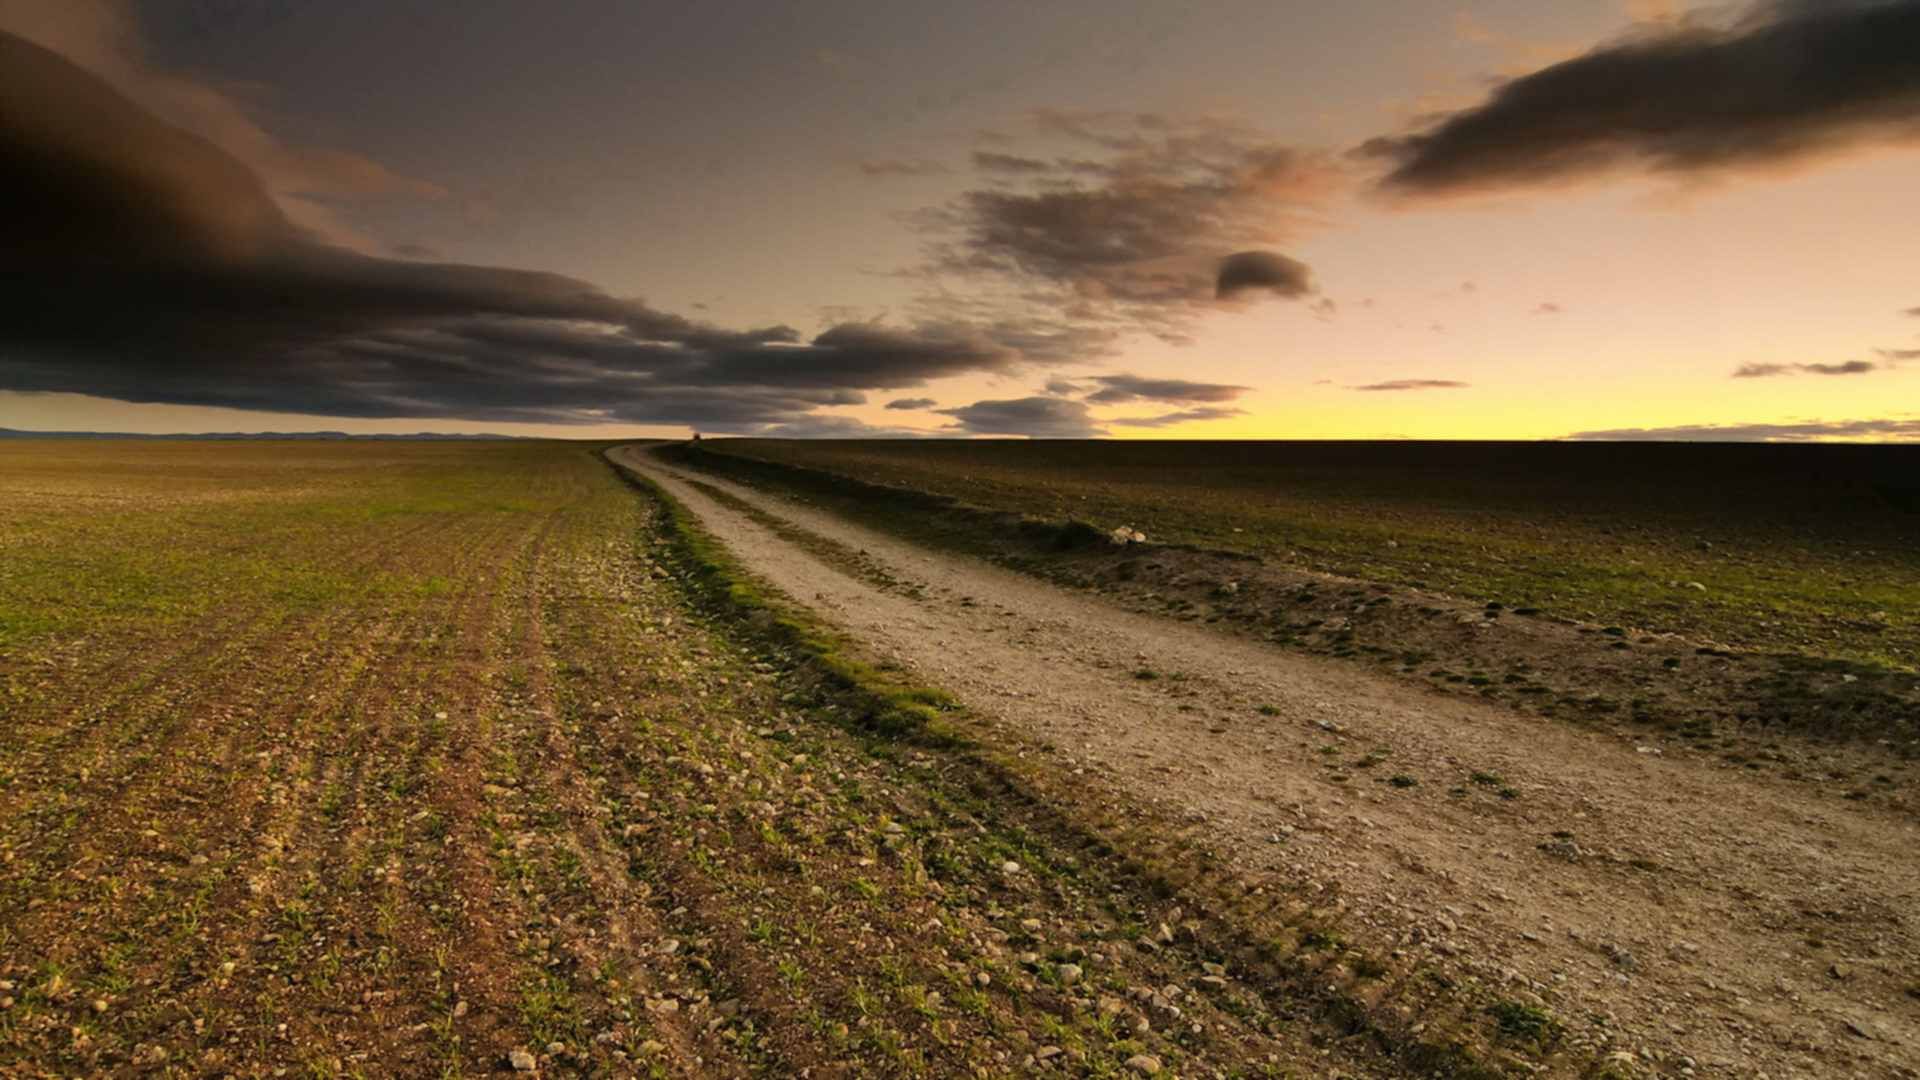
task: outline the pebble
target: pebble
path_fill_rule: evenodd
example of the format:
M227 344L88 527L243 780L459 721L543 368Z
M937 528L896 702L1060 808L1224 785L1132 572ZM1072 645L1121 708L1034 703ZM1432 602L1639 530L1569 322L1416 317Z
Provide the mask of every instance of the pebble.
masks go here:
M537 1060L531 1052L524 1048L515 1048L509 1052L508 1058L511 1068L516 1072L530 1073L535 1071L537 1067Z
M1137 1054L1125 1061L1126 1067L1139 1074L1149 1076L1158 1075L1162 1070L1162 1063L1157 1057L1147 1054Z

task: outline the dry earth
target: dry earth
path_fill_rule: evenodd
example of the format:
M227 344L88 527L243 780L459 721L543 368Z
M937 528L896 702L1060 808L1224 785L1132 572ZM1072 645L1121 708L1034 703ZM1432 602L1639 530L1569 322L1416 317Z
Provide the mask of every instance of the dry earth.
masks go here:
M1300 999L1267 992L1231 957L1205 949L1169 902L1110 872L1114 860L1054 828L1044 812L971 772L960 755L860 734L804 662L705 613L701 590L655 500L630 489L592 448L571 444L207 446L101 443L15 448L0 476L0 612L26 614L0 648L0 1076L442 1077L502 1074L625 1076L1396 1076L1394 1064ZM133 575L113 557L131 545L161 570ZM153 604L186 574L178 618Z
M1920 827L1896 808L1850 802L1603 731L1574 727L1196 626L1134 612L972 559L930 551L747 486L688 473L629 446L614 457L660 482L756 572L874 649L958 696L989 725L1054 746L1060 769L1118 783L1145 807L1201 821L1249 874L1343 897L1348 930L1440 971L1504 986L1515 999L1542 1005L1580 1041L1676 1076L1920 1076Z

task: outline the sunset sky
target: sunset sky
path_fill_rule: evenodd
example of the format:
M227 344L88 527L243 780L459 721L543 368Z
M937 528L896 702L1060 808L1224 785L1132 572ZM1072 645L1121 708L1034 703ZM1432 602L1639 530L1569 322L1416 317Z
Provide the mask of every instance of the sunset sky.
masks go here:
M1920 181L1920 0L1690 8L1647 0L1172 4L1097 0L632 3L0 0L0 274L0 428L120 431L482 431L591 437L660 434L998 434L1298 438L1920 438L1920 281L1913 245Z

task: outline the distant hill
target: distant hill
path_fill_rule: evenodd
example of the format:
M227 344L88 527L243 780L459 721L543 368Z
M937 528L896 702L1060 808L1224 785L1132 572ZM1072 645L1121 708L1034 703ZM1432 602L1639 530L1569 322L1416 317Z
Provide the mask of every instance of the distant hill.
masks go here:
M0 428L0 438L65 439L127 439L188 441L193 440L319 440L398 441L505 440L519 440L527 437L490 433L460 434L423 433L400 434L353 434L337 431L224 433L220 432L151 434L141 433L70 431L34 431Z

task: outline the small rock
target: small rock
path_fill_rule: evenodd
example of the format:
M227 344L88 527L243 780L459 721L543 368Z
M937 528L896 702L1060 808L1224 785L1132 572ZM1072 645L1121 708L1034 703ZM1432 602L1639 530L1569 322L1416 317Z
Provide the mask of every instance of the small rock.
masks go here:
M1037 1061L1045 1062L1063 1053L1062 1048L1056 1045L1049 1045L1041 1047L1035 1051L1034 1056Z
M1162 1070L1162 1063L1157 1057L1147 1054L1137 1054L1125 1061L1126 1067L1138 1074L1148 1076L1158 1075Z
M1836 962L1829 967L1828 974L1833 978L1837 980L1844 980L1850 977L1852 972L1850 966L1843 963Z
M508 1060L511 1067L515 1072L530 1073L536 1071L537 1065L537 1060L532 1052L524 1048L515 1048L508 1053Z
M1073 985L1080 981L1084 970L1078 965L1069 963L1059 965L1056 969L1056 973L1059 977L1063 985Z

